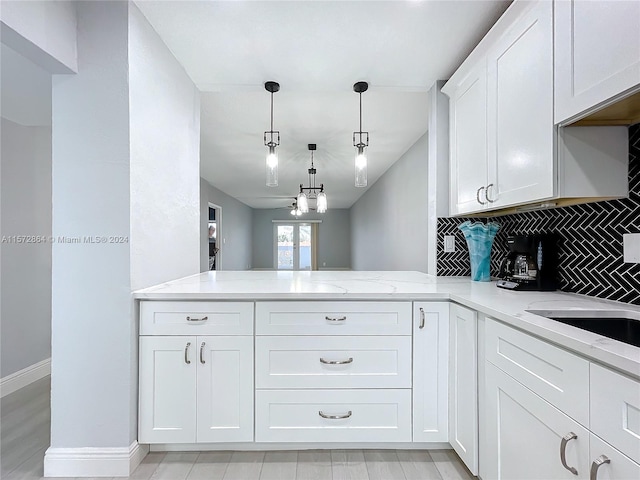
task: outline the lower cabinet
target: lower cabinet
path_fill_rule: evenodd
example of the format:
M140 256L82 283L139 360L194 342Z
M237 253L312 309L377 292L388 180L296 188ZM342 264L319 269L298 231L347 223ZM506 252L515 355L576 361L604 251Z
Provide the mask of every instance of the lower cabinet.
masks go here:
M478 475L478 406L477 357L477 312L456 304L451 304L450 310L449 371L449 441L456 452L468 468L474 475Z
M139 358L139 443L245 442L253 440L253 336L141 336Z

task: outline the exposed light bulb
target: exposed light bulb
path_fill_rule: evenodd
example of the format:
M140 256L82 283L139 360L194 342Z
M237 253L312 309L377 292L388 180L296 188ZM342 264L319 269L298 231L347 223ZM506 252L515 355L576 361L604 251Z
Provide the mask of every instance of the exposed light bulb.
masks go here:
M297 198L297 201L298 207L301 213L308 213L309 209L308 201L306 193L300 192Z
M317 212L320 213L325 213L327 209L327 198L325 193L324 192L320 192L317 196L316 203Z
M367 159L366 154L363 146L358 146L355 159L355 187L367 187Z
M278 187L278 158L275 146L269 146L269 150L266 159L266 185L272 187Z

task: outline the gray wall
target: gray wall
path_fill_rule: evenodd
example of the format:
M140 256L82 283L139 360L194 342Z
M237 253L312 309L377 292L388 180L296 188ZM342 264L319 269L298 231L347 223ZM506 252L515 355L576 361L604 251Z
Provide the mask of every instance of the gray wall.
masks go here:
M427 205L428 201L427 187L428 173L428 137L426 133L351 207L351 261L353 270L414 270L427 273L428 217Z
M350 212L346 209L329 209L326 213L322 214L311 212L295 220L312 219L323 220L318 229L318 269L351 269L351 241ZM253 209L253 268L273 268L274 264L273 254L274 244L273 220L294 220L288 209Z
M200 256L200 270L204 271L208 270L208 212L209 202L222 208L221 219L218 223L218 246L220 250L220 262L216 269L221 270L246 270L252 268L252 221L253 217L252 208L212 186L205 180L200 178L200 243L201 247Z
M47 241L41 243L3 243L1 250L1 298L0 329L2 333L1 338L0 377L4 377L49 358L51 354L51 243ZM3 118L1 125L1 187L1 221L0 232L1 236L26 235L48 237L51 233L51 127L35 126L23 126Z

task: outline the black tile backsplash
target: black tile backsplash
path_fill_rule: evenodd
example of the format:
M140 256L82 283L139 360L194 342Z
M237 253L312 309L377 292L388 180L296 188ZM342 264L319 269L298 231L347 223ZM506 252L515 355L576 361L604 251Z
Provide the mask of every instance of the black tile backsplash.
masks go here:
M629 198L540 211L526 212L488 219L468 218L438 218L437 276L470 276L469 255L464 237L457 226L465 220L498 222L501 226L493 245L491 261L491 274L497 276L500 259L508 252L505 244L507 235L556 232L560 236L559 253L559 281L561 290L640 305L640 264L623 263L623 248L622 239L624 233L640 233L640 123L629 128L630 153L629 172ZM444 235L456 235L456 252L445 253L443 247Z

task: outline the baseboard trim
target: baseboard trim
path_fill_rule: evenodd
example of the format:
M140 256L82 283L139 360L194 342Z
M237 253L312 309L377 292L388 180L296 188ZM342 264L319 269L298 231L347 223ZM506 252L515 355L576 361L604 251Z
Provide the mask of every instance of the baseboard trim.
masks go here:
M51 358L46 359L0 379L0 398L4 397L26 386L51 374Z
M302 450L356 449L360 450L365 449L415 450L452 450L451 444L444 442L422 442L416 443L410 442L376 443L355 442L351 443L328 443L312 442L306 443L302 442L290 443L285 442L267 443L244 442L242 443L206 443L184 444L150 444L150 452L201 451L259 451Z
M80 448L57 448L51 447L47 449L44 459L44 477L128 477L137 467L149 451L148 445L141 445L135 440L129 447L103 448L88 447Z

